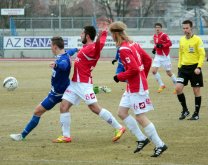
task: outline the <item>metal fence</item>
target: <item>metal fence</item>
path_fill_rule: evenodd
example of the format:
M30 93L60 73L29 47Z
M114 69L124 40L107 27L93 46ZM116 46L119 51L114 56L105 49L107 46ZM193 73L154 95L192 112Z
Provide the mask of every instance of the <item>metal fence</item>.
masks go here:
M3 35L0 34L0 58L4 57L3 43Z
M30 17L32 18L26 17L16 17L14 19L16 26L17 29L66 29L81 28L86 25L91 25L93 21L93 17ZM175 17L118 17L114 19L122 21L127 24L128 28L135 28L139 29L144 28L153 28L154 24L154 23L158 22L162 23L165 28L170 29L174 29L178 27L181 27L181 24L184 18L182 17L177 18ZM200 24L200 18L194 16L191 20L193 21L196 28L199 28ZM207 26L204 22L203 27L207 29Z

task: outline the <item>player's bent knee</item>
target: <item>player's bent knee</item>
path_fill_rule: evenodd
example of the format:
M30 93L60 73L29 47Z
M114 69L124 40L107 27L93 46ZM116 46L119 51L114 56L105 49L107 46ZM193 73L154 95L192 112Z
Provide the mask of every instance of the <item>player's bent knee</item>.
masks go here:
M182 92L182 88L181 87L176 85L175 90L177 94L181 94Z
M43 115L46 111L45 108L40 105L38 105L35 109L34 114L35 116L39 116L39 117Z
M92 112L96 113L94 114L99 114L101 110L101 107L96 103L95 103L88 105L88 106Z
M154 75L158 72L156 70L152 70L152 74Z
M118 111L118 117L123 120L127 117L128 117L129 113L128 115L128 112L122 111Z
M72 104L64 100L63 100L60 105L60 112L63 113L68 112L70 107L72 106Z

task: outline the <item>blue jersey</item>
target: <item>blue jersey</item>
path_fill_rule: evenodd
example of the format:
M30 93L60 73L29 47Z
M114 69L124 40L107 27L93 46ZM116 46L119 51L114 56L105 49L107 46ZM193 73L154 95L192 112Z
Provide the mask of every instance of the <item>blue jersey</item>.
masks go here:
M70 49L65 51L69 56L73 56L78 50L77 48L72 48Z
M115 58L118 62L118 65L116 70L116 74L119 74L120 72L124 72L125 70L120 58L119 48L118 47Z
M69 77L71 66L70 56L72 56L78 50L76 47L75 49L71 49L65 52L65 54L59 55L57 57L56 62L55 60L56 66L56 67L52 69L51 88L51 90L48 95L41 103L41 104L46 110L50 110L51 109L58 103L62 101L62 96L64 92L70 83Z
M67 52L65 54L59 55L57 57L56 62L55 60L56 66L56 67L52 69L51 86L51 91L57 94L63 94L66 89L70 83L69 76L71 68L71 65L70 58Z

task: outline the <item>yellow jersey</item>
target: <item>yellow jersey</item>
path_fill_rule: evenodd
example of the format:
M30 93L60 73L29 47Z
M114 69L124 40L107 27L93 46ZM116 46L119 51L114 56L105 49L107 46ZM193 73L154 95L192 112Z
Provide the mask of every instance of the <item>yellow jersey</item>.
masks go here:
M201 68L204 62L205 58L205 51L203 43L200 37L195 35L194 34L191 38L187 39L185 36L181 37L179 45L179 54L178 65L179 69L182 65L188 65L199 64L196 66Z

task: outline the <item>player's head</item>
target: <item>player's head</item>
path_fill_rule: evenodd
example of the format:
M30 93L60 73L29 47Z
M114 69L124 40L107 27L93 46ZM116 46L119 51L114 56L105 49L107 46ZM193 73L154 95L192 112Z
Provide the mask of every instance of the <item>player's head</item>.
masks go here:
M116 21L116 22L111 23L109 27L109 29L112 35L113 40L115 41L117 46L120 46L123 41L127 41L129 42L130 40L126 32L125 31L127 28L126 24L124 24L124 23L120 21Z
M83 28L83 32L81 34L82 43L85 44L86 44L88 40L94 41L96 34L96 30L94 26L86 26Z
M155 31L158 35L162 30L162 24L160 23L155 23L154 27L155 29Z
M187 38L188 37L192 36L192 29L193 25L192 21L188 20L186 20L182 22L182 25L183 31Z
M57 55L60 50L64 49L64 41L62 37L56 36L58 37L53 37L51 40L51 49L53 54Z

